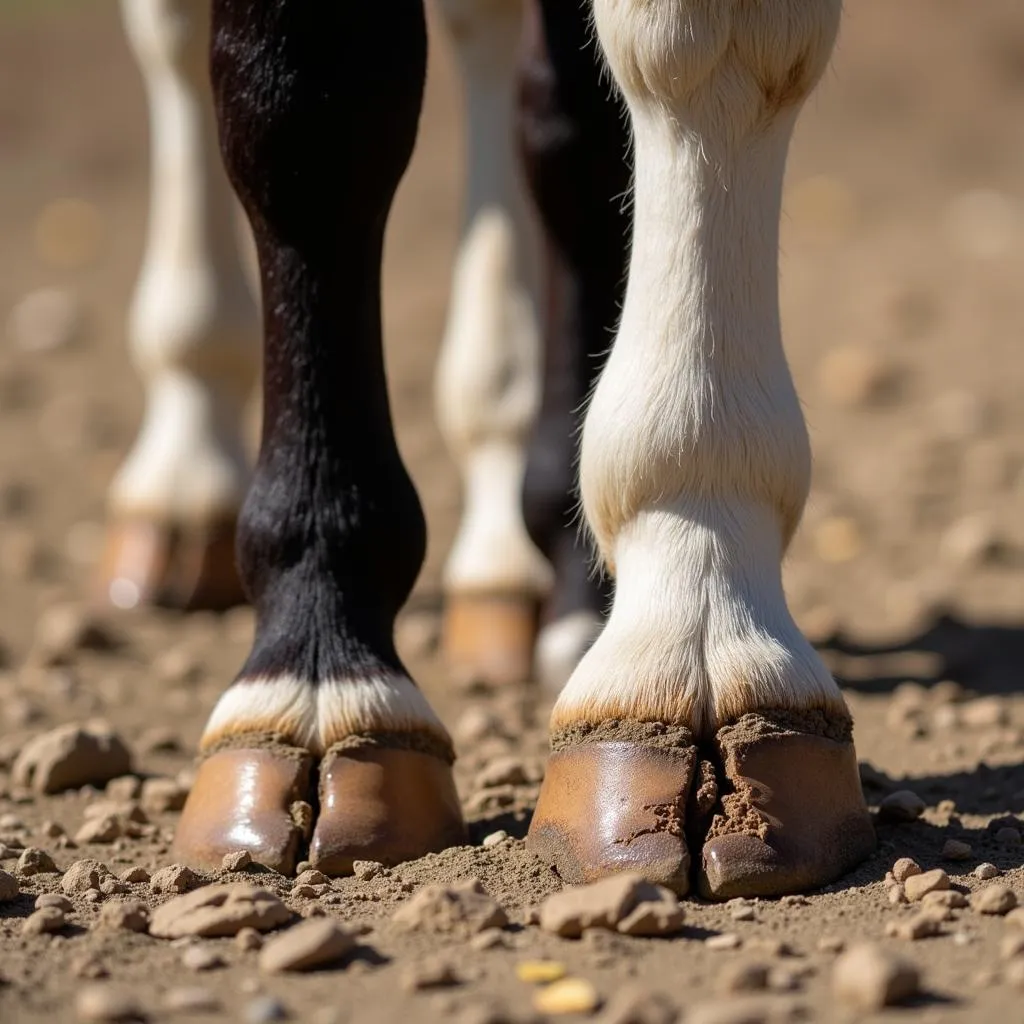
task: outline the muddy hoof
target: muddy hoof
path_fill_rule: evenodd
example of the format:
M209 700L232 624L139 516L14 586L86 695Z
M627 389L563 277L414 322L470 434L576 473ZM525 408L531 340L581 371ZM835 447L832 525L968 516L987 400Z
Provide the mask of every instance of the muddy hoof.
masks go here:
M703 851L699 887L704 897L722 900L740 896L776 896L805 891L832 882L866 859L876 847L875 832L863 799L850 721L816 712L745 715L735 724L721 728L716 738L727 782L734 790L723 798L721 813L713 820Z
M246 602L236 568L234 546L235 522L227 521L199 526L178 526L138 519L114 521L109 526L99 570L99 599L124 610L148 604L184 610L222 610Z
M310 813L308 803L312 758L305 752L290 746L270 749L229 749L218 751L202 762L178 824L173 849L174 855L184 863L203 869L219 868L225 853L246 850L259 863L285 874L293 872Z
M443 624L442 645L445 658L453 675L464 684L479 683L497 686L511 685L528 681L533 675L533 651L538 625L538 602L535 596L528 594L486 594L454 593L447 596Z
M688 892L690 857L683 829L686 804L695 773L696 750L692 745L658 746L632 740L580 742L552 753L527 839L527 848L552 866L566 883L586 883L621 871L634 871L681 894Z
M376 861L391 865L468 842L450 766L435 756L412 750L366 746L327 752L320 769L320 811L308 857L313 866L329 875L350 874L355 860Z

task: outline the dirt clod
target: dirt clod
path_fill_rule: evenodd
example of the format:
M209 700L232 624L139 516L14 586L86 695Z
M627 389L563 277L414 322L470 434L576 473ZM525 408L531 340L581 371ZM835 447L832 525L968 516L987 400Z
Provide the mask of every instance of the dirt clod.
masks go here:
M583 886L570 887L545 899L540 909L540 925L544 930L568 938L576 938L589 928L605 929L631 935L667 935L678 931L683 925L685 913L677 897L667 889L648 882L639 874L625 873Z
M61 881L61 890L67 894L84 893L91 889L98 891L102 881L111 876L109 869L102 863L94 860L84 859L72 863L65 872Z
M168 892L173 893L184 893L196 888L202 883L198 875L185 865L175 864L156 871L152 876L149 883L152 891L156 893Z
M150 914L148 906L140 901L134 900L126 901L109 901L102 906L98 920L98 925L105 928L143 933L148 930L150 919Z
M42 793L53 793L90 784L99 785L131 771L131 755L121 739L112 728L102 723L77 724L71 723L45 733L28 742L15 760L12 770L12 778L16 785Z
M277 896L268 890L242 883L222 885L210 885L171 900L155 910L149 932L156 937L171 939L189 935L203 937L220 937L237 935L244 927L262 931L269 931L290 920L293 914Z
M472 878L446 886L437 884L424 886L392 915L394 921L405 928L440 933L453 933L467 936L491 928L503 928L508 922L507 913L490 896L478 879Z
M26 877L43 873L54 873L58 870L50 854L45 850L34 847L26 847L18 857L16 870L19 875Z

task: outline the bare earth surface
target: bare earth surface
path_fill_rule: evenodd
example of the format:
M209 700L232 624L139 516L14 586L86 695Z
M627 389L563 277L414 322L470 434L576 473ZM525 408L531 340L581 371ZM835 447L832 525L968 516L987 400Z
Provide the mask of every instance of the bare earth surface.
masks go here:
M456 693L435 653L438 572L459 512L457 481L432 421L431 381L455 240L461 172L461 111L447 41L436 31L420 145L394 212L386 261L386 336L400 443L426 506L432 532L429 558L401 631L410 666L458 737L458 778L476 844L365 879L349 878L292 891L292 881L250 871L229 876L269 887L300 915L326 914L361 934L341 961L309 974L268 974L233 938L171 940L98 923L104 906L133 899L154 908L169 898L144 880L69 895L73 908L54 934L23 934L38 894L61 892L61 874L17 872L21 847L43 847L62 869L79 859L100 860L114 872L165 867L176 815L150 800L141 815L130 806L132 783L117 783L111 842L70 841L105 795L101 786L52 796L27 794L9 771L25 741L65 723L105 718L130 747L137 776L186 779L204 717L246 653L252 622L246 609L221 617L148 613L106 617L112 650L64 649L52 637L54 608L84 608L99 543L104 491L138 424L142 393L125 355L124 318L142 248L146 197L146 127L141 82L126 49L113 0L7 0L0 11L0 316L41 285L67 288L83 302L87 322L78 342L50 352L26 352L8 337L0 351L0 814L0 867L17 876L21 895L0 904L0 1022L71 1021L91 1011L75 998L98 981L130 995L147 1019L261 1021L283 1014L312 1023L530 1020L540 988L516 975L522 961L553 960L597 990L596 1020L670 1020L612 1013L607 1004L628 985L661 991L689 1021L852 1020L865 1012L833 994L833 968L840 946L868 939L921 968L921 995L873 1019L928 1021L1020 1020L1024 995L1024 929L1014 915L984 914L974 905L938 913L937 935L913 941L886 933L917 915L883 879L901 856L946 871L955 892L1004 883L1024 902L1024 357L1024 12L1018 0L858 0L849 4L835 64L801 120L790 165L783 232L782 298L787 344L817 452L814 491L785 573L792 606L843 682L853 712L866 793L873 810L893 791L913 790L927 807L911 824L878 822L879 853L852 876L809 898L712 906L687 898L685 928L673 938L635 938L598 930L567 940L526 922L559 881L522 848L546 748L546 706L535 693ZM511 922L484 939L405 928L391 916L425 884L477 877ZM458 983L436 990L413 987L425 956L442 956ZM986 861L1002 873L989 882L973 874ZM499 828L511 838L482 845Z

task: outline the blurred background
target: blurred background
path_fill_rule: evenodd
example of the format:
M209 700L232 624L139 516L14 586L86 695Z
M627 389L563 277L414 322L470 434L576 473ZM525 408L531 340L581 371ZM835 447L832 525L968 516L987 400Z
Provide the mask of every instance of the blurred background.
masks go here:
M1000 627L974 637L965 682L1005 689L1019 680L1018 633L1013 627L1024 618L1024 9L1018 0L855 0L848 4L834 64L799 122L787 180L780 273L786 342L816 451L814 486L785 571L791 602L800 621L820 640L836 632L867 645L915 637L945 608L983 627ZM141 78L126 45L115 0L0 0L0 636L15 666L31 645L39 609L63 600L83 601L101 542L104 491L136 432L142 392L126 355L125 318L143 247L148 188L148 123ZM460 98L447 39L435 21L420 143L391 217L385 287L386 342L400 443L429 514L431 552L419 585L421 599L434 593L458 514L457 480L433 422L431 381L447 300L463 176ZM52 685L82 710L106 711L145 689L147 668L161 652L185 644L200 652L205 684L187 691L167 711L193 742L209 703L238 666L251 625L247 610L221 618L145 612L122 623L131 634L122 656L94 664L87 658L62 683L47 682L39 695L11 675L6 684L19 695L3 707L13 734L60 716L45 694ZM57 345L45 349L14 326L20 303L39 288L60 288L73 312L71 328ZM118 711L142 729L147 699ZM415 633L429 653L429 622Z

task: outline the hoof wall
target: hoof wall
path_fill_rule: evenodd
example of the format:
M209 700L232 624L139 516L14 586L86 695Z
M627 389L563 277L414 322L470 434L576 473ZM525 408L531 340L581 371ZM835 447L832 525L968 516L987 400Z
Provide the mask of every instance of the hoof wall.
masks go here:
M105 549L100 563L99 600L125 610L147 604L185 610L222 610L246 602L237 571L234 548L235 521L185 527L144 520L114 521L108 528Z
M309 859L313 866L331 876L351 873L354 860L376 861L391 865L468 842L450 766L435 756L417 751L366 746L328 753L320 768L320 812L311 843Z
M298 802L306 801L309 793L312 757L292 747L279 751L268 749L229 749L216 752L202 762L180 819L173 847L175 857L193 866L206 869L218 869L225 854L245 850L259 863L285 874L293 872L307 822L299 811L308 809L308 805L293 806Z
M600 741L575 744L552 754L527 839L528 849L553 866L565 883L584 884L618 872L633 871L682 895L689 890L690 857L684 833L685 809L697 766L695 747L659 747L631 741Z
M723 797L721 812L715 816L703 849L699 886L702 896L720 901L738 896L777 896L805 891L833 882L870 856L876 845L875 831L863 799L853 741L781 728L765 728L766 719L759 715L749 715L718 731L717 742L726 779L733 791Z
M461 682L500 686L519 684L528 681L533 676L533 653L538 624L538 600L531 594L486 594L454 593L447 596L443 623L442 642L444 655L452 673Z

